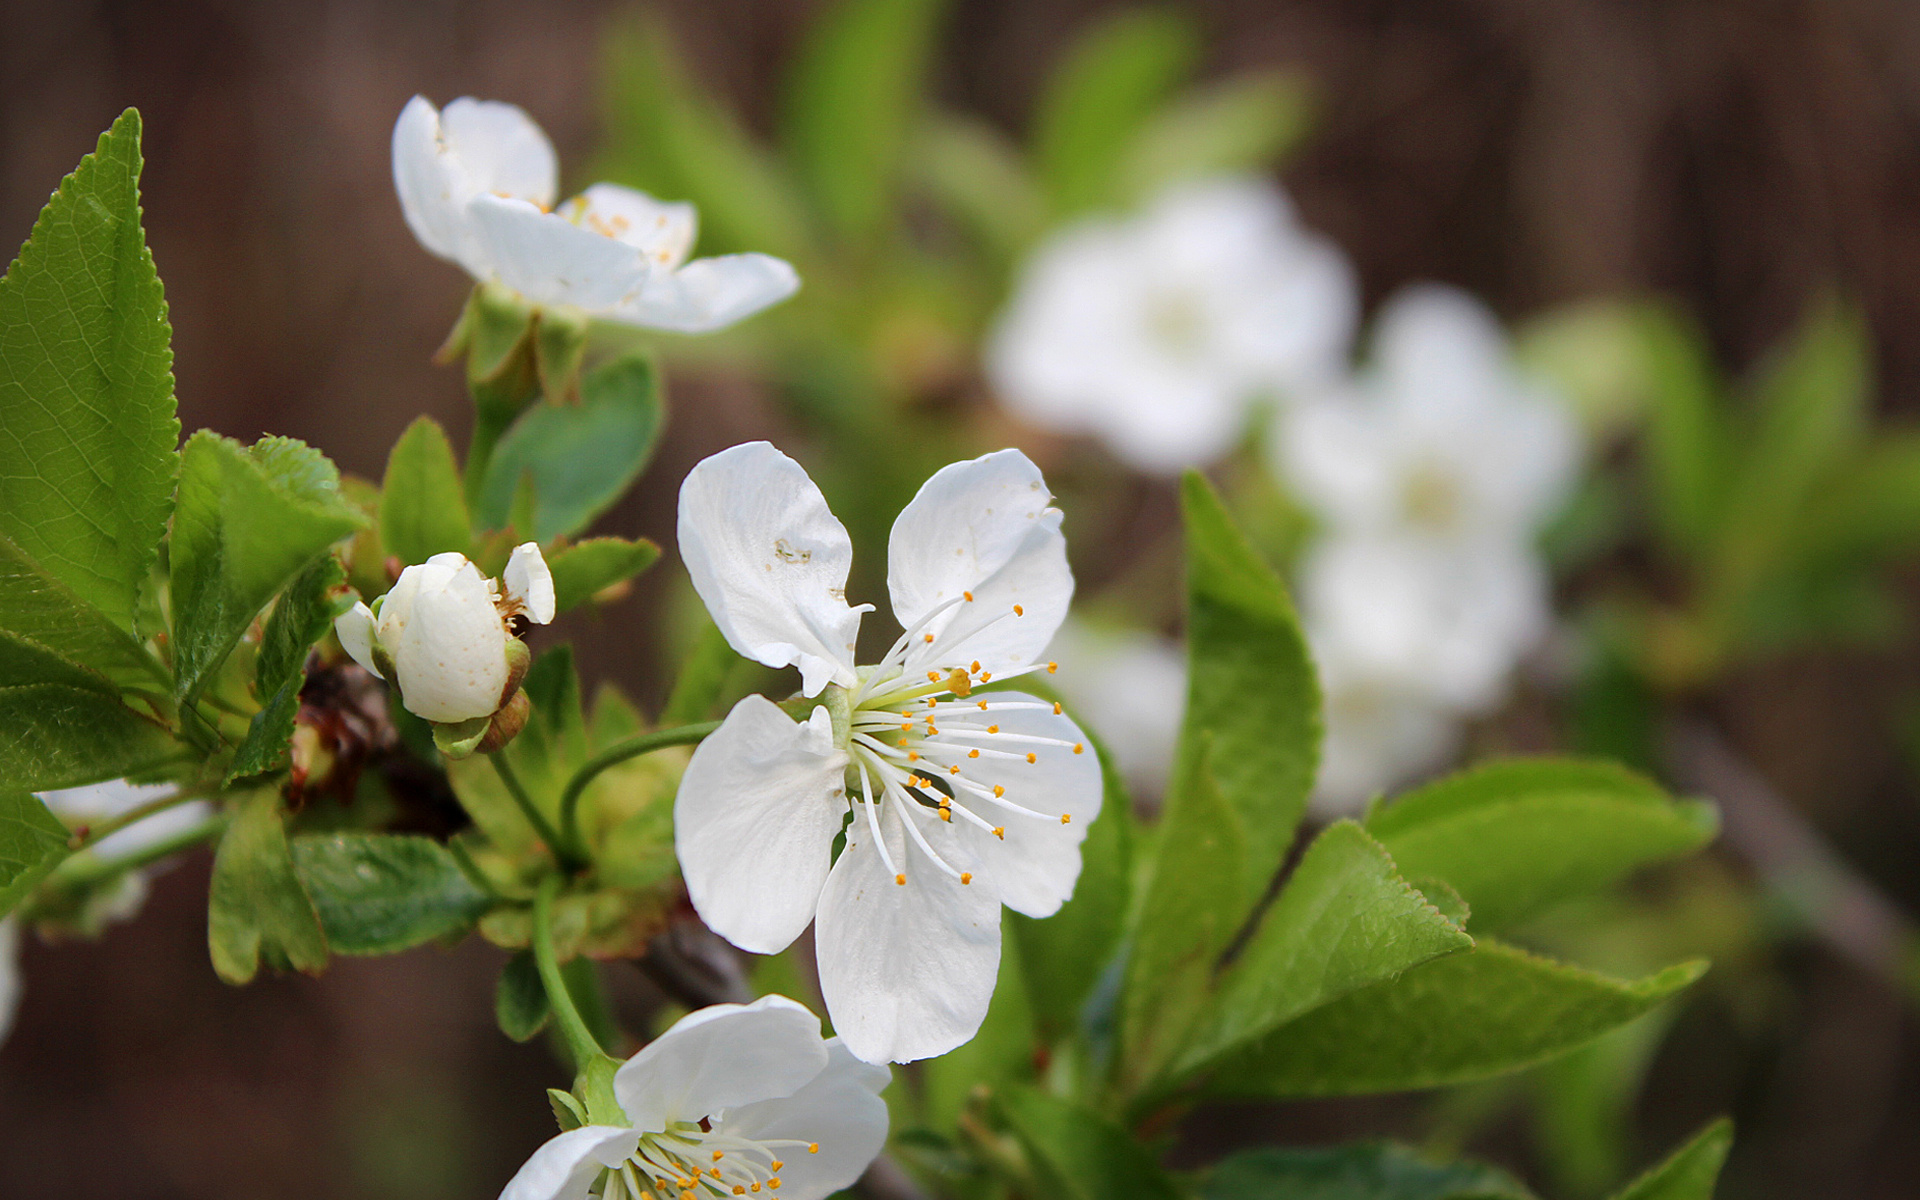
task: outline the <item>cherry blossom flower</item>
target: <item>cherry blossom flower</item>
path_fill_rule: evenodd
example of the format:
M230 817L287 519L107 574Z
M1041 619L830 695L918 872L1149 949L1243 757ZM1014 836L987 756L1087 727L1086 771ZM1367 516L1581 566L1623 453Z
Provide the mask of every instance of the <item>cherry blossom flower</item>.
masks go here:
M507 103L461 98L439 111L418 95L405 106L393 130L392 155L394 179L408 225L426 250L461 266L479 282L499 282L534 305L571 307L611 321L686 333L717 331L786 298L798 288L798 277L786 262L761 254L739 254L686 261L696 239L697 215L691 204L667 203L620 185L598 183L557 207L557 160L546 135L523 110Z
M1056 702L984 685L1052 668L1039 658L1066 614L1073 586L1059 520L1038 468L1014 449L950 465L933 475L894 523L889 542L888 593L904 632L876 665L856 666L853 653L862 612L844 599L852 542L802 467L763 441L734 447L697 464L680 489L679 544L695 586L730 645L752 660L801 670L804 721L759 695L744 698L693 755L679 788L675 811L677 851L693 904L712 929L749 952L777 953L813 922L822 988L834 1026L856 1056L869 1061L908 1061L947 1052L975 1034L991 997L1000 953L1000 906L1044 918L1070 897L1080 870L1080 844L1102 801L1099 766L1081 731ZM846 845L836 862L831 850L844 825Z
M1044 428L1097 435L1127 464L1161 474L1218 459L1245 433L1255 402L1319 384L1343 369L1358 311L1353 270L1332 242L1299 226L1286 196L1269 182L1229 179L1175 186L1134 219L1093 218L1065 228L1040 248L1026 268L988 346L987 369L996 389L1014 412Z
M714 1200L753 1195L763 1200L820 1200L854 1183L885 1144L889 1114L879 1095L891 1078L888 1069L861 1062L836 1038L822 1040L818 1018L797 1002L774 994L747 1005L723 1004L702 1009L683 1018L616 1070L611 1089L628 1125L590 1124L559 1134L537 1150L501 1193L501 1200L644 1200L648 1197Z

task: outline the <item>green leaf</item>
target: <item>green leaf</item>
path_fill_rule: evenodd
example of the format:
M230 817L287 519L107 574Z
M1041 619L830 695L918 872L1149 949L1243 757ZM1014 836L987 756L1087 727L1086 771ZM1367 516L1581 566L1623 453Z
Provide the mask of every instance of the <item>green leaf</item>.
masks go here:
M1920 548L1920 433L1909 429L1878 433L1872 444L1807 500L1806 508L1793 525L1792 560L1804 567L1830 574L1835 568L1909 555Z
M26 791L0 790L0 917L4 917L24 898L30 890L69 854L70 831L37 797Z
M102 672L118 683L153 686L157 679L168 679L163 669L136 639L42 568L7 537L0 537L0 626L69 659Z
M286 589L267 621L255 665L254 695L264 706L254 716L229 768L228 782L280 768L284 762L297 717L300 693L306 679L306 661L312 646L327 634L334 619L351 606L352 598L345 588L345 571L337 558L329 554L315 561Z
M1731 1121L1722 1118L1708 1126L1666 1160L1643 1175L1615 1196L1613 1200L1712 1200L1719 1173L1732 1146L1734 1130Z
M928 197L1000 259L1009 260L1041 234L1046 224L1046 202L1019 151L1003 133L984 121L949 113L931 113L916 132L908 163L917 183Z
M149 771L182 758L185 752L161 725L141 716L95 685L79 686L69 683L43 683L0 688L0 779L11 787L36 791L84 785Z
M1543 758L1497 762L1466 771L1411 792L1369 815L1366 825L1408 876L1432 875L1450 883L1470 904L1476 929L1499 930L1559 900L1596 891L1642 866L1693 852L1711 840L1718 827L1713 807L1700 802L1676 803L1653 781L1611 763Z
M1144 201L1175 182L1263 171L1284 156L1307 132L1310 114L1308 82L1299 74L1286 71L1263 71L1236 76L1195 90L1153 115L1132 139L1122 164L1122 185L1129 199Z
M1180 762L1189 762L1203 734L1212 737L1212 770L1222 793L1239 814L1245 837L1242 886L1249 901L1263 894L1287 851L1317 772L1322 728L1318 679L1294 609L1281 582L1233 525L1213 488L1197 473L1189 473L1181 485L1188 560L1188 627L1189 689L1178 754ZM1176 765L1175 779L1187 777L1186 769Z
M1638 315L1639 334L1650 388L1646 448L1646 467L1655 529L1673 555L1700 553L1714 538L1725 506L1731 471L1732 433L1719 399L1719 386L1701 333L1681 316L1664 308L1647 308Z
M701 722L715 717L729 678L742 660L703 610L699 615L700 633L679 669L659 720L663 727Z
M1034 1018L1044 1038L1058 1040L1078 1027L1086 1002L1113 958L1124 929L1131 888L1133 834L1130 798L1105 746L1089 735L1100 761L1103 784L1102 806L1081 847L1082 869L1072 897L1052 917L1037 919L1009 911L1007 930L1022 962Z
M1249 906L1241 886L1246 845L1240 819L1214 784L1204 738L1168 795L1141 910L1126 966L1120 1017L1121 1066L1129 1091L1142 1091L1172 1058L1207 1000L1215 964L1238 929Z
M1003 953L992 998L986 1015L974 1037L950 1053L925 1061L921 1077L922 1124L935 1129L954 1128L974 1091L982 1086L993 1090L1031 1078L1038 1043L1020 955ZM1003 917L1003 933L1013 915L1009 909Z
M566 612L585 603L602 590L631 578L652 565L660 555L659 547L647 539L632 541L611 537L585 539L548 558L555 588L557 612Z
M1386 1143L1361 1143L1327 1148L1264 1147L1237 1153L1221 1161L1207 1174L1199 1189L1200 1200L1532 1200L1532 1194L1504 1172L1489 1166L1468 1162L1432 1163L1405 1147Z
M378 955L395 953L465 930L490 907L490 899L473 885L444 846L427 837L360 833L339 833L294 838L291 855L333 952L351 955Z
M1176 1061L1174 1073L1181 1076L1221 1061L1262 1035L1358 989L1392 978L1423 962L1472 947L1474 941L1400 876L1387 852L1357 824L1344 820L1329 827L1310 847L1246 945L1223 976L1198 1027Z
M524 475L532 480L536 499L534 527L530 533L516 527L516 535L543 542L577 533L622 495L650 458L664 417L657 370L649 357L633 354L602 365L584 377L579 404L534 404L519 418L495 448L477 506L482 524L497 529L509 523L515 493Z
M530 948L516 953L504 964L497 982L495 996L495 1016L500 1029L511 1039L518 1042L530 1041L546 1027L551 1017L550 1001L539 974L537 964Z
M1147 1147L1120 1126L1087 1109L1029 1087L1009 1087L998 1096L1012 1131L1027 1151L1039 1177L1040 1193L1072 1200L1181 1200L1182 1192L1160 1167Z
M96 691L117 698L117 691L105 676L78 664L27 638L0 629L0 689L33 684L59 684Z
M1033 142L1040 175L1061 216L1112 202L1126 149L1151 114L1197 64L1201 41L1190 17L1165 9L1132 9L1107 17L1080 36L1049 80L1037 108Z
M441 552L471 553L472 532L460 472L450 443L438 423L423 415L412 423L395 444L389 456L381 494L379 525L384 547L404 564L418 564Z
M934 23L945 7L942 0L839 0L817 16L805 34L790 76L785 107L785 142L798 175L831 225L845 236L871 236L891 211L907 132L918 115L926 84Z
M240 799L216 853L209 898L209 946L216 973L229 984L245 984L256 975L263 958L270 967L315 973L326 965L328 949L318 917L293 863L275 792L262 789Z
M203 430L187 441L170 551L176 694L183 699L195 696L263 607L333 543L365 525L365 518L339 495L337 470L321 453L291 439L265 438L250 448Z
M1680 964L1634 982L1619 981L1482 939L1471 951L1435 958L1396 979L1371 985L1286 1024L1245 1052L1226 1061L1211 1079L1214 1094L1240 1096L1294 1096L1370 1093L1432 1087L1489 1077L1550 1060L1648 1012L1704 974L1705 962Z
M145 584L165 528L177 464L178 439L165 297L142 233L138 183L142 165L140 115L129 108L49 200L19 256L0 283L0 476L0 532L79 601L103 613L114 626L131 631L138 590Z

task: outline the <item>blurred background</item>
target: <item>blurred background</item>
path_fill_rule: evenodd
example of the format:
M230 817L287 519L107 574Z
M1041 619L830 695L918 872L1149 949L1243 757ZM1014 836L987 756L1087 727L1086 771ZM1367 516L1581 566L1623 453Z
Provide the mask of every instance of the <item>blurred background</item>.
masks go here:
M1300 86L1302 122L1278 173L1305 226L1331 238L1354 264L1364 314L1415 280L1463 287L1515 329L1586 300L1662 296L1698 324L1715 370L1734 379L1766 360L1823 297L1841 296L1860 313L1873 363L1872 420L1897 427L1920 409L1920 9L1901 0L1645 3L1568 0L1190 1L1200 81L1278 70ZM1723 657L1703 671L1595 673L1541 651L1500 710L1476 718L1467 749L1615 749L1722 803L1730 835L1709 855L1534 932L1579 960L1629 971L1697 952L1717 959L1711 980L1654 1027L1522 1079L1430 1095L1210 1110L1182 1135L1178 1160L1200 1163L1227 1146L1385 1136L1490 1156L1550 1195L1594 1194L1721 1111L1740 1123L1723 1197L1920 1195L1920 1070L1907 913L1920 911L1920 663L1912 636L1920 572L1898 561L1882 573L1889 622ZM408 96L505 98L526 107L557 142L567 191L621 173L647 181L621 114L636 90L619 57L640 31L672 30L681 70L766 143L776 138L781 80L822 5L795 0L689 0L683 3L23 3L0 1L0 246L23 242L45 197L125 105L145 114L147 235L169 292L182 423L249 439L268 431L310 440L351 473L378 479L393 438L422 411L459 431L471 420L459 370L431 362L470 286L459 270L427 257L404 226L389 179L388 134ZM563 1081L543 1045L511 1045L493 1027L490 987L502 955L479 941L229 990L205 966L205 855L155 880L148 908L95 943L27 946L19 1024L0 1050L0 1196L447 1198L489 1194L552 1128L539 1088ZM919 411L971 430L933 463L1014 440L1039 456L1063 494L1083 596L1136 569L1150 592L1163 571L1133 553L1174 526L1173 484L1120 471L1089 447L995 415L975 359L930 333L893 329L877 341L897 348ZM669 432L644 480L597 528L671 544L673 494L688 465L733 442L767 436L802 455L833 431L767 366L778 338L674 355ZM933 33L929 89L937 106L1019 144L1061 57L1113 7L1079 0L954 0ZM585 672L656 704L684 586L670 561L622 600L571 620ZM1561 612L1627 578L1659 600L1685 591L1676 573L1623 534L1555 569ZM1608 735L1614 683L1660 714L1651 738ZM607 969L617 1001L641 1013L657 1000L636 970ZM1637 451L1601 439L1600 465Z

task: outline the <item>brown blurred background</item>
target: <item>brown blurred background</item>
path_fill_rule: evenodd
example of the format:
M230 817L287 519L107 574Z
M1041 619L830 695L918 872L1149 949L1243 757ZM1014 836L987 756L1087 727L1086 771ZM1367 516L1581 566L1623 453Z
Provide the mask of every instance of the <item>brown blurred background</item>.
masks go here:
M1354 256L1371 300L1414 278L1464 284L1512 318L1582 296L1657 288L1693 307L1729 366L1743 366L1786 330L1816 290L1837 285L1866 306L1882 356L1883 410L1910 416L1920 393L1920 7L1909 0L1218 0L1195 0L1217 69L1298 65L1321 87L1320 129L1284 174L1307 218ZM421 411L463 430L466 404L457 373L428 361L456 315L467 281L417 248L401 221L388 177L388 130L408 95L508 98L530 109L576 168L597 142L596 36L622 5L370 1L147 3L0 0L0 246L17 247L49 192L124 105L146 114L146 225L171 301L182 422L248 439L268 431L312 440L351 472L378 477L391 439ZM513 1047L492 1028L490 947L336 964L322 980L276 980L235 992L214 980L204 953L204 860L162 878L144 915L93 945L28 948L21 1019L0 1053L0 1197L446 1197L491 1195L552 1125L539 1089L562 1080L543 1046ZM1648 1152L1723 1109L1743 1120L1723 1197L1920 1196L1920 1067L1903 1001L1814 947L1783 956L1792 987L1770 1041L1756 1047L1709 1017L1684 1016L1655 1069L1643 1119ZM1741 678L1717 704L1740 745L1880 886L1919 912L1915 784L1885 718L1920 672L1883 654L1807 657ZM1074 29L1104 6L1082 0L957 0L947 22L936 87L942 100L1018 131L1043 74ZM764 129L773 79L815 6L798 0L687 0L666 6L700 74ZM746 382L679 385L668 440L636 494L601 522L605 530L669 541L672 491L686 465L717 447L778 427L769 402ZM1406 1130L1408 1103L1285 1106L1237 1117L1219 1137L1310 1141ZM570 633L595 645L589 662L643 697L657 695L652 644L587 617ZM642 620L674 571L667 564L612 617ZM1497 1133L1489 1147L1525 1171L1524 1141Z

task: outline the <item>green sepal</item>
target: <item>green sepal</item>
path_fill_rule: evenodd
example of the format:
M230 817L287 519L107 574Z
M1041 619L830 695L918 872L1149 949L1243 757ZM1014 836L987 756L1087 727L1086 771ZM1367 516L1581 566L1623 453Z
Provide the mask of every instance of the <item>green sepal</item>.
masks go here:
M579 1101L570 1093L554 1088L548 1088L547 1094L555 1119L563 1133L582 1127L588 1123L586 1111Z
M583 1103L589 1123L622 1126L629 1124L629 1120L618 1102L613 1089L614 1076L622 1063L603 1052L590 1058L577 1075L573 1091L576 1098Z
M541 309L533 322L535 365L542 395L548 403L558 405L578 399L580 376L587 346L589 323L584 313L574 310Z
M469 387L506 383L509 376L532 371L529 356L535 319L534 312L513 292L498 284L484 283L476 286L448 345L453 348L453 338L460 339L457 352L464 350L467 356L467 376Z
M456 723L431 723L435 747L447 758L457 760L470 756L487 733L491 722L491 716L483 716Z
M531 949L516 952L502 968L495 989L495 1015L498 1026L505 1035L516 1042L529 1041L547 1027L551 1018L550 1003Z

